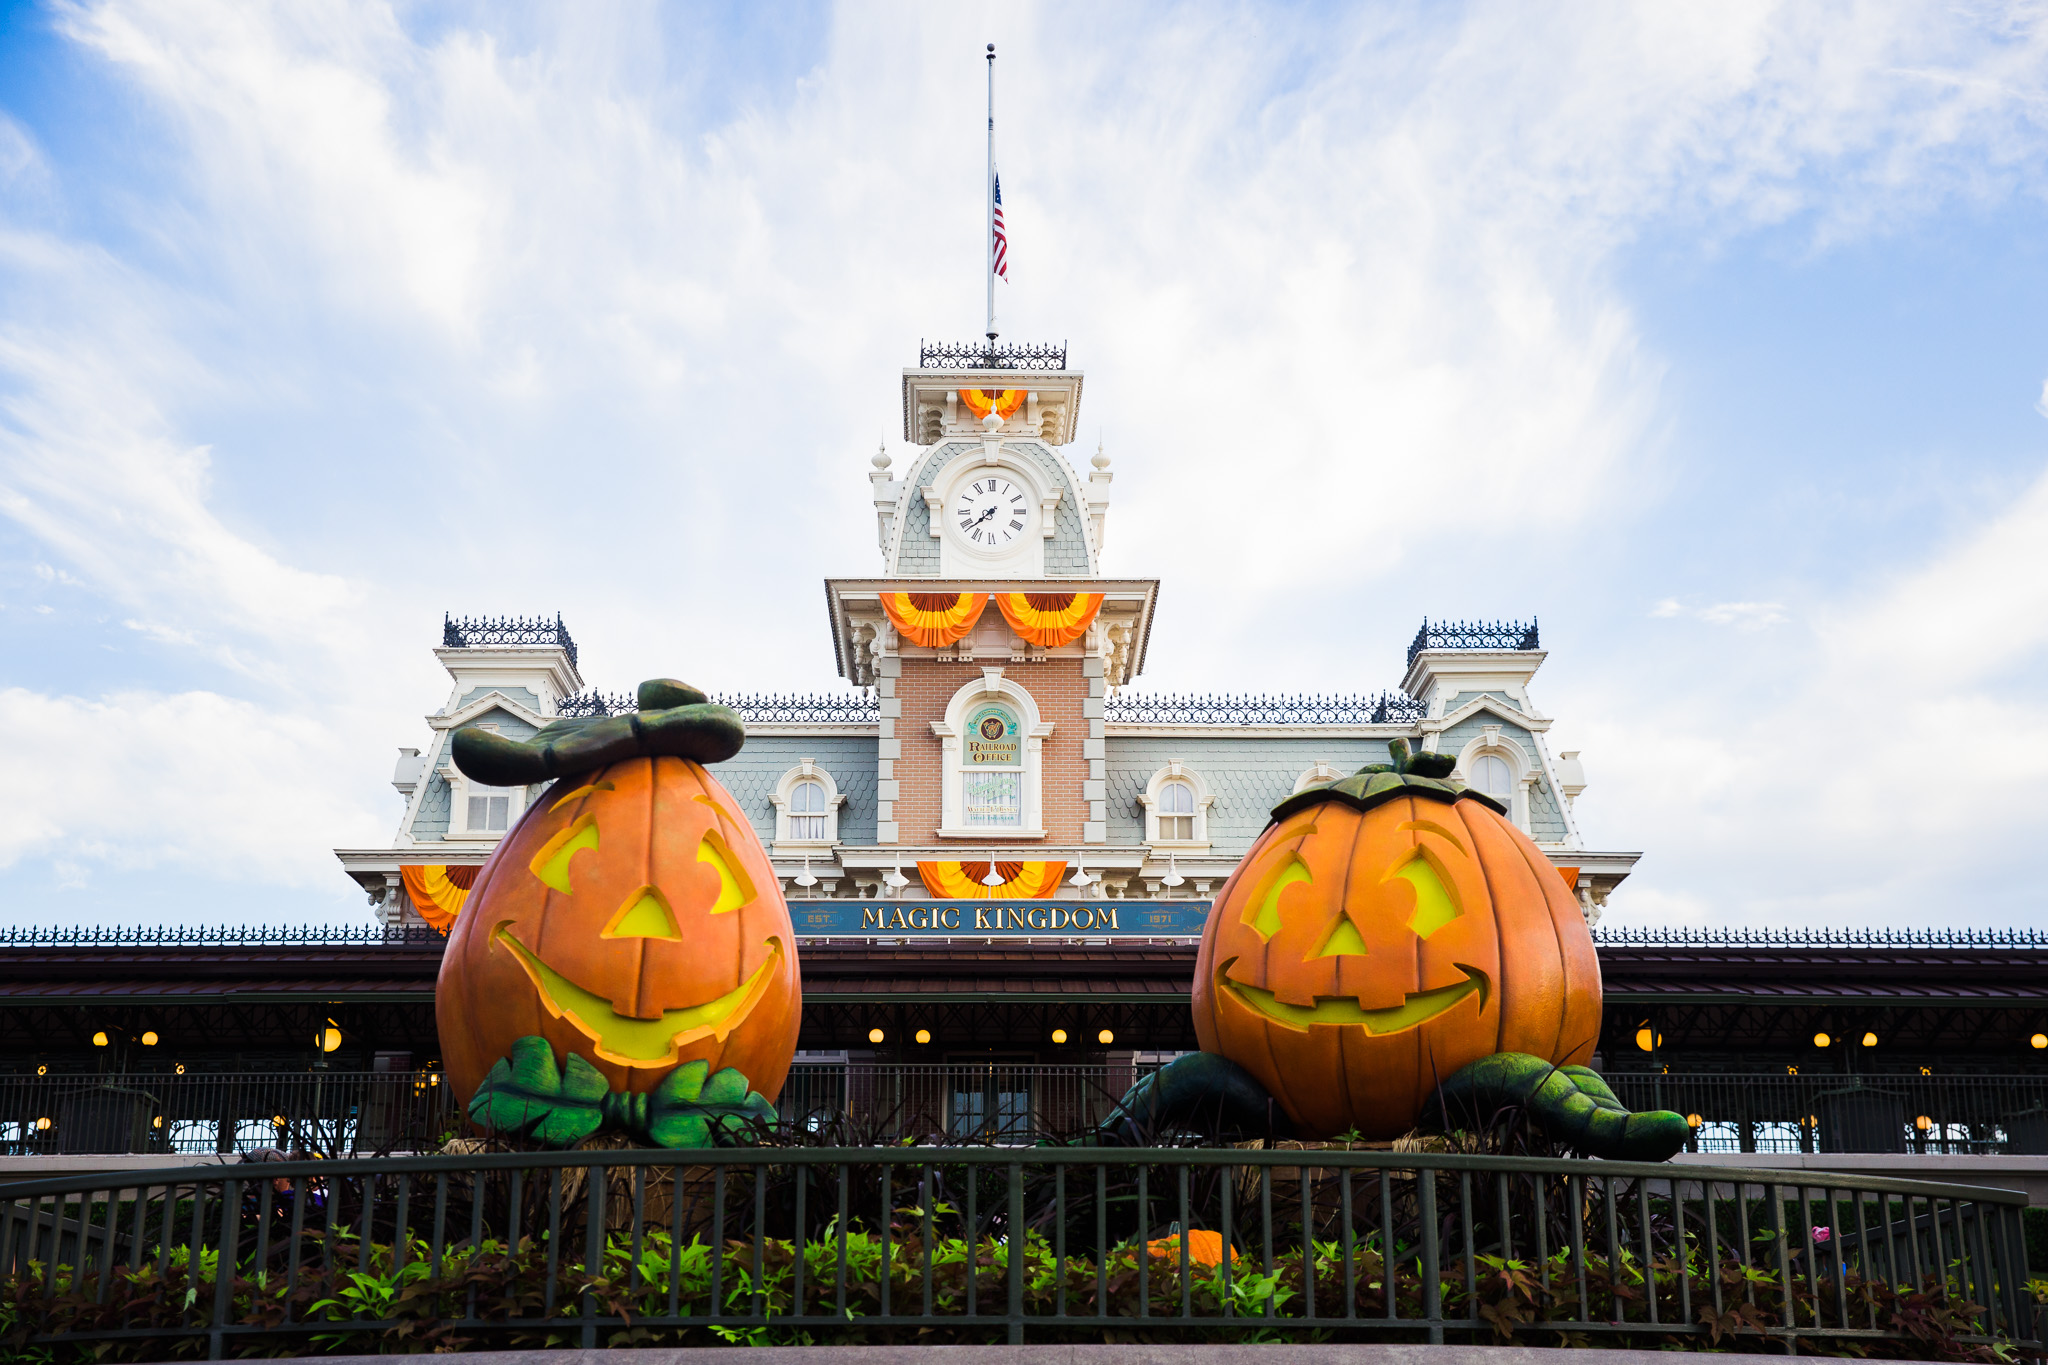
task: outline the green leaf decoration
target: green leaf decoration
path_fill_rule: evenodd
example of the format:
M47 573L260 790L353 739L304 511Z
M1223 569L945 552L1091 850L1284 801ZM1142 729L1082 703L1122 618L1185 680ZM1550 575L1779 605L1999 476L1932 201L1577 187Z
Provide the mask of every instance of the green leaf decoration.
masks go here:
M775 1124L776 1111L739 1070L727 1067L712 1075L703 1060L676 1067L649 1093L613 1092L602 1074L578 1054L569 1054L564 1068L558 1069L551 1046L539 1035L517 1039L508 1057L497 1062L469 1104L470 1117L487 1130L566 1148L603 1130L620 1131L666 1148L702 1148L743 1135L752 1124Z
M1597 1073L1583 1066L1559 1066L1529 1054L1499 1053L1470 1063L1442 1084L1425 1108L1421 1126L1437 1129L1485 1127L1501 1109L1520 1105L1546 1134L1590 1156L1616 1160L1665 1161L1683 1147L1691 1132L1684 1116L1668 1111L1633 1113L1625 1108Z
M603 1103L610 1090L603 1076L582 1057L570 1054L565 1071L558 1069L551 1046L540 1036L526 1036L514 1042L509 1058L498 1060L470 1102L470 1117L489 1131L528 1138L551 1146L568 1147L596 1133L605 1121Z
M671 1071L648 1096L643 1134L657 1145L670 1148L700 1148L714 1145L720 1139L741 1136L751 1124L773 1124L778 1116L770 1103L750 1086L748 1079L736 1068L725 1068L712 1075L705 1061L695 1061Z

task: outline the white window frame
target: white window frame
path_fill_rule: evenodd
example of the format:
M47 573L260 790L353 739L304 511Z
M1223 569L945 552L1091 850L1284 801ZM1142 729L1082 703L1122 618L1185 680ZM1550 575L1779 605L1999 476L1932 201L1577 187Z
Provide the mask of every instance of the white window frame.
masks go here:
M1021 684L1005 677L1003 667L982 667L982 678L959 689L948 702L943 719L929 722L942 747L942 817L936 837L943 839L983 840L1043 839L1043 743L1054 731L1053 723L1043 720L1035 699ZM1013 828L965 826L963 777L964 772L962 736L969 711L986 702L1002 702L1017 711L1023 740L1023 761L1019 825Z
M1146 843L1155 849L1193 852L1206 851L1211 843L1207 827L1207 816L1214 799L1202 775L1175 758L1153 774L1138 799L1145 812ZM1162 839L1159 828L1160 804L1163 788L1171 781L1181 781L1192 789L1194 797L1193 826L1194 837L1186 840Z
M1460 751L1453 777L1469 785L1476 760L1482 756L1499 757L1507 766L1510 778L1509 819L1526 833L1529 829L1530 789L1541 774L1524 749L1513 737L1502 734L1499 725L1483 726L1480 735L1469 741Z
M1314 766L1302 772L1296 779L1290 794L1298 794L1312 786L1339 780L1348 775L1326 761L1318 761Z
M815 758L803 757L797 766L783 774L769 798L776 811L776 844L778 852L785 848L796 851L828 850L837 844L840 808L846 800L829 771L817 765ZM813 840L799 840L792 837L790 803L796 787L804 781L816 782L823 788L825 796L825 838Z
M451 790L451 801L447 839L497 842L516 827L526 809L529 797L529 788L523 786L504 788L474 782L452 766L445 774ZM502 793L509 798L506 830L472 830L468 823L469 799L472 795L496 795Z

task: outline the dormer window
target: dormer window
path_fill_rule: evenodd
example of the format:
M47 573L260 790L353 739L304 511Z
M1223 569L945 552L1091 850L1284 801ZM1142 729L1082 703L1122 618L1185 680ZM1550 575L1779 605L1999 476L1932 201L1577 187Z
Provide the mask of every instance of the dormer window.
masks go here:
M1506 761L1498 755L1482 754L1475 758L1472 765L1471 784L1477 790L1497 800L1510 811L1514 809L1511 771Z
M511 808L511 792L505 789L480 787L471 785L467 799L467 828L473 834L505 832L509 827Z
M789 804L789 837L794 840L822 840L826 838L826 797L821 783L811 780L803 780L791 789Z
M1194 822L1195 802L1193 790L1189 783L1179 780L1172 780L1163 784L1159 790L1158 823L1160 840L1192 841L1194 837Z

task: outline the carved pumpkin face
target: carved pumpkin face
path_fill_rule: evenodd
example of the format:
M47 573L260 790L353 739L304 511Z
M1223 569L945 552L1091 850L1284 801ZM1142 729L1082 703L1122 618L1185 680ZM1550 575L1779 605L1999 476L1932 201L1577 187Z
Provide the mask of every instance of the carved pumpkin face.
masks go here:
M1585 1063L1597 1040L1601 1003L1597 958L1582 915L1556 871L1531 841L1484 799L1453 784L1382 771L1300 794L1284 804L1218 896L1204 931L1194 986L1194 1022L1202 1047L1242 1065L1264 1084L1303 1133L1324 1138L1355 1128L1367 1139L1388 1139L1409 1131L1435 1086L1468 1063L1500 1051L1525 1052L1559 1063Z
M701 765L678 757L631 758L554 783L487 861L451 935L437 986L437 1020L450 1082L466 1097L520 1036L542 1035L560 1055L577 1052L603 1072L615 1090L647 1091L677 1064L706 1059L713 1071L736 1066L764 1096L778 1096L792 1058L800 1017L800 987L791 921L767 854L728 793Z

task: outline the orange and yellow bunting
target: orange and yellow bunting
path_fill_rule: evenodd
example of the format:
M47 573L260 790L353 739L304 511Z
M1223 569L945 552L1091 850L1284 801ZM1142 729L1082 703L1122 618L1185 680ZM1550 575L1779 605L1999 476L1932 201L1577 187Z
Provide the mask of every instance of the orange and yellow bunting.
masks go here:
M476 866L402 865L399 869L405 889L415 909L428 924L445 935L460 912L479 871Z
M1004 593L994 595L1004 618L1019 637L1031 644L1049 648L1062 646L1080 637L1099 613L1104 601L1103 593Z
M990 862L918 861L917 868L926 890L934 896L949 899L1035 899L1049 895L1058 887L1067 865L1064 861L999 861L994 864L996 874L1004 880L993 887L982 881L989 874Z
M978 421L992 411L1005 420L1014 415L1025 399L1027 390L1009 390L995 391L975 389L962 389L958 391L961 400L969 409Z
M919 593L885 592L880 595L881 604L890 621L905 639L923 647L941 647L955 643L972 631L987 605L988 593Z

